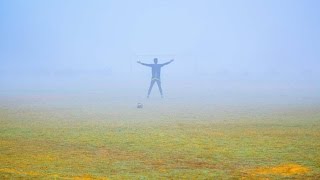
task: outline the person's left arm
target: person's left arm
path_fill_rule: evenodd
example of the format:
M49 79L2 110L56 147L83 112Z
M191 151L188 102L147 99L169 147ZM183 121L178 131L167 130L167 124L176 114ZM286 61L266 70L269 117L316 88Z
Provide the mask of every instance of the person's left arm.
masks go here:
M168 65L169 64L173 62L175 60L173 59L167 62L162 64L162 66Z

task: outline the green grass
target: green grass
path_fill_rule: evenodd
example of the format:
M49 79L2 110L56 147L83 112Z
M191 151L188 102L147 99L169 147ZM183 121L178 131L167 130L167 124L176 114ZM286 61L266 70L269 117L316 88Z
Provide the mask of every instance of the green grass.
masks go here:
M126 108L120 110L97 108L69 108L69 109L29 107L5 108L0 109L0 179L22 178L93 179L200 179L222 178L227 179L237 178L258 179L262 178L281 179L293 178L304 179L320 179L320 112L314 107L276 108L259 111L259 108L245 108L223 107L215 111L210 111L210 106L205 109L177 109L162 106L159 110L146 108L141 110Z

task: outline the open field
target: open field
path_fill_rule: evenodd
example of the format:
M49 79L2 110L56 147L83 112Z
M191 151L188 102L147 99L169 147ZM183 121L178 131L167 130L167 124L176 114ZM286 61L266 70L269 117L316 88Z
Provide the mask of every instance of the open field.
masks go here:
M97 104L91 103L76 102L72 105L61 106L48 99L35 103L2 101L0 108L0 179L22 178L67 179L207 179L219 178L230 179L234 178L255 179L296 179L320 179L320 105L280 105L276 106L264 105L256 106L252 105L204 104L189 104L166 100L158 101L146 101L144 109L135 109L135 103L125 104L118 102L113 102ZM49 101L53 104L43 103Z

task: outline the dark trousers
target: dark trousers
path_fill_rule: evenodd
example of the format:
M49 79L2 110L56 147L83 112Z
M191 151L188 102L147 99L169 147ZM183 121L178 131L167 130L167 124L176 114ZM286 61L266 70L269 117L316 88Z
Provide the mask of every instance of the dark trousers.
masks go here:
M154 83L157 83L161 96L163 96L162 87L161 88L161 83L160 79L152 79L150 85L148 92L148 98L150 94L153 87Z

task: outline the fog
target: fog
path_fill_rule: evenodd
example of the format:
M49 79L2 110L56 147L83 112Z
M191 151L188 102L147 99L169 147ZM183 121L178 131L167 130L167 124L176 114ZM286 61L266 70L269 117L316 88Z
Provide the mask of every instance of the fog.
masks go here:
M135 62L153 63L153 58L158 58L160 64L172 59L176 61L162 68L162 82L165 99L215 101L226 99L231 102L238 99L245 101L252 99L264 102L280 101L296 103L303 102L320 102L320 50L320 10L320 2L316 0L303 1L299 0L277 0L259 1L251 0L233 1L229 0L213 1L209 0L189 1L174 1L170 0L152 1L147 0L127 1L118 0L100 1L59 0L51 1L32 0L28 1L18 0L14 1L0 1L0 97L6 97L20 95L77 95L82 96L94 94L100 96L123 99L131 99L135 102L146 98L151 76L151 69ZM152 92L151 99L161 99L156 85Z

